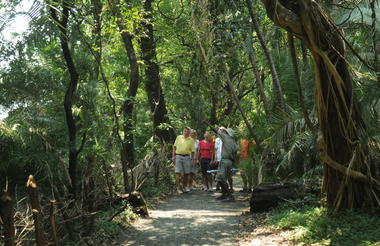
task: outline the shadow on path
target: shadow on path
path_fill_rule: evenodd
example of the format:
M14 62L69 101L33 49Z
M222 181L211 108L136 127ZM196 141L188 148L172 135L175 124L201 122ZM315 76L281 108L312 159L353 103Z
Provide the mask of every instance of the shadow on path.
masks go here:
M156 245L237 245L237 241L235 237L237 234L240 213L249 206L248 201L248 195L237 192L234 193L235 201L229 202L220 201L215 199L220 193L212 193L199 190L196 190L189 193L181 195L173 195L151 212L151 218L140 219L123 233L121 245L145 246Z

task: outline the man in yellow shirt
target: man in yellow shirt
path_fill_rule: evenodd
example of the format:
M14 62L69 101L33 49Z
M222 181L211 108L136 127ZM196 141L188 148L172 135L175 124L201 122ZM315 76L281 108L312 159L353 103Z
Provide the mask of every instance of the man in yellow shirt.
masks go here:
M175 164L176 181L177 193L179 194L190 191L188 185L189 177L191 170L191 160L195 161L194 154L194 147L195 143L193 138L190 137L190 128L186 126L183 130L183 135L178 135L173 146L173 150L172 157ZM182 182L182 187L180 186Z

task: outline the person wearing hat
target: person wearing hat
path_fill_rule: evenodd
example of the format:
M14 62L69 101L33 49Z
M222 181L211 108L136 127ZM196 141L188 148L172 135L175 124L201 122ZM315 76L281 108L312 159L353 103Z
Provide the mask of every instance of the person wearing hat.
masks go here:
M220 186L222 190L222 195L216 198L221 200L224 199L232 201L234 198L229 187L227 182L230 171L234 162L236 158L237 146L233 137L233 130L230 128L226 129L225 127L219 127L219 129L213 128L215 127L210 126L218 135L222 143L221 146L221 152L219 158L216 159L220 159L217 176L216 175L216 180Z

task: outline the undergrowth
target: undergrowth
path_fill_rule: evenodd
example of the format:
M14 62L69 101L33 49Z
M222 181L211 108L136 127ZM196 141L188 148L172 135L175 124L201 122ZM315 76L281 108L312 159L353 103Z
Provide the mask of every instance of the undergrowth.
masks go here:
M346 246L360 246L375 245L380 246L380 214L363 211L349 211L341 212L331 215L327 209L320 206L318 202L309 202L304 203L299 202L283 204L271 213L268 219L268 223L285 230L292 230L293 240L301 245L323 245Z
M161 176L158 183L156 184L154 179L152 178L149 179L145 181L145 182L142 186L139 191L143 194L144 197L149 199L150 198L159 196L162 193L166 193L172 190L174 186L175 182L173 177L171 175L167 174Z

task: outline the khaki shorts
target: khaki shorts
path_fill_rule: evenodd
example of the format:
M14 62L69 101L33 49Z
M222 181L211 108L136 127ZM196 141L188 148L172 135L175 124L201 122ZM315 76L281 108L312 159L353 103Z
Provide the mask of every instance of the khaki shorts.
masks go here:
M215 180L218 181L226 182L229 174L230 170L232 167L233 162L230 160L226 159L222 159L219 165L218 172L216 176Z
M175 168L175 173L188 174L191 172L191 165L190 156L188 155L186 156L176 155Z

